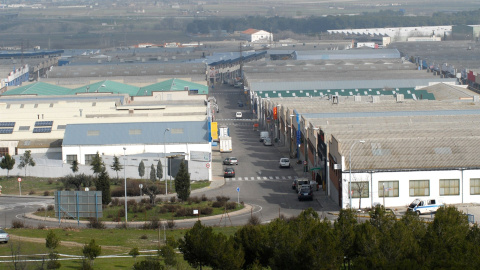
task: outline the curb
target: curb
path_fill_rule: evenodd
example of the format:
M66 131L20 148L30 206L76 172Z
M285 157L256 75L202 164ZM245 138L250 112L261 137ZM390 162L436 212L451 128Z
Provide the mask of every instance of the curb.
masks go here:
M221 218L225 213L217 215L204 217L174 220L176 224L180 223L186 223L191 222L195 220L209 220ZM26 213L24 218L41 221L58 222L58 218L44 217L37 216L32 213ZM245 204L243 209L237 211L231 212L226 212L230 216L235 216L244 214L250 212L253 207L249 204ZM81 220L80 221L68 219L61 219L60 223L69 224L80 224L85 225L89 223L89 221ZM136 227L150 221L133 221L127 224ZM124 222L119 222L105 221L104 224L113 226L114 225L122 225Z

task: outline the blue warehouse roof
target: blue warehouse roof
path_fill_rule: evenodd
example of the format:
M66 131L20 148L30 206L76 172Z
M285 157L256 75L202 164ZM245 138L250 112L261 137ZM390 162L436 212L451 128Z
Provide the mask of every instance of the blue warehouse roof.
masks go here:
M189 122L154 122L132 123L113 123L91 124L77 124L67 125L62 146L89 145L121 145L144 144L167 144L190 143L208 143L208 138L207 125L206 121L193 121ZM163 136L164 133L167 128L171 129Z

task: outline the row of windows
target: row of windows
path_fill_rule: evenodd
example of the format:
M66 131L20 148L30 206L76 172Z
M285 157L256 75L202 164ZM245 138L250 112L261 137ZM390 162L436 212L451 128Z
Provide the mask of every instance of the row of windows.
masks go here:
M439 196L460 195L460 179L439 179ZM430 180L409 180L409 197L426 196L430 196ZM378 197L399 197L399 181L379 181L378 188ZM369 182L367 181L351 182L352 198L368 198L370 193L369 188ZM472 178L470 181L470 195L480 195L480 178Z

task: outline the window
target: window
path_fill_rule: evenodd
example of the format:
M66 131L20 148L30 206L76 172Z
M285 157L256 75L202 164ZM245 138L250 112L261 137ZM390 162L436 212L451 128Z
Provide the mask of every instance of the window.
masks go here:
M77 155L67 155L67 162L68 164L72 164L74 162L72 161L77 161Z
M473 178L471 179L470 180L470 194L473 195L479 195L480 193L480 178Z
M399 197L399 181L379 181L378 190L378 196L381 197Z
M85 157L85 165L91 165L92 160L93 160L96 154L86 154Z
M440 179L440 196L453 195L459 195L459 179Z
M8 152L8 147L0 147L0 157L1 157L5 156Z
M410 180L409 183L409 195L410 197L421 196L428 196L430 195L429 188L429 180Z
M360 194L361 194L361 198L369 198L369 182L367 181L354 181L356 182L351 182L351 189L353 193L352 198L360 198Z

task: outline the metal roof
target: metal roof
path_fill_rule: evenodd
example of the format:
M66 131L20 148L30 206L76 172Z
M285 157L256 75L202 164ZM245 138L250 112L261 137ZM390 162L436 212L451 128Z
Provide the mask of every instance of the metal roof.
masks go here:
M179 90L184 91L187 86L191 92L193 90L198 90L198 94L208 94L208 86L182 80L178 79L171 79L162 82L150 85L145 87L141 87L136 95L137 96L148 95L152 95L152 91L168 91Z
M381 58L400 58L400 52L396 49L352 49L348 50L322 50L300 51L295 51L297 60L315 60L322 59L326 60L329 59L350 59Z
M91 124L79 124L67 125L63 141L63 146L86 145L122 145L143 144L141 145L158 144L208 143L207 125L206 121L191 121L189 122L151 122L129 123L113 123ZM165 142L163 134L168 127L170 131L165 137Z
M2 96L5 95L67 95L71 93L71 89L64 87L49 84L41 82L36 82L29 84L11 89L1 94Z

